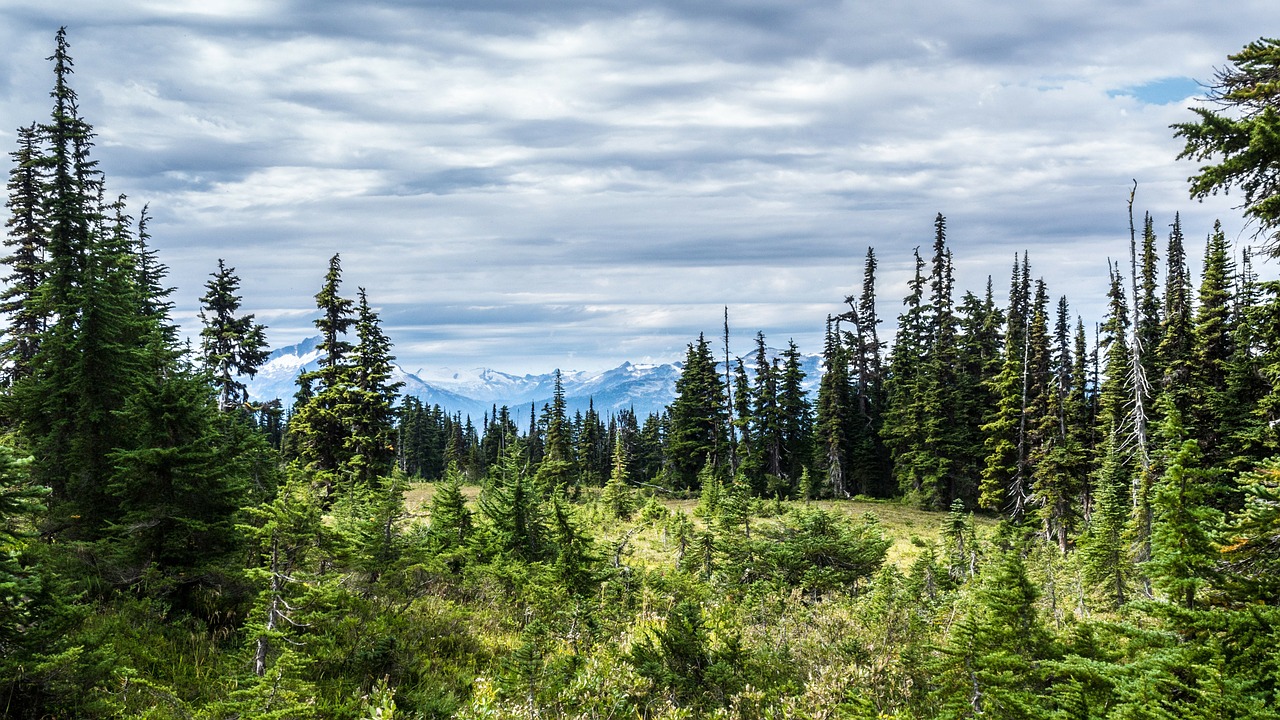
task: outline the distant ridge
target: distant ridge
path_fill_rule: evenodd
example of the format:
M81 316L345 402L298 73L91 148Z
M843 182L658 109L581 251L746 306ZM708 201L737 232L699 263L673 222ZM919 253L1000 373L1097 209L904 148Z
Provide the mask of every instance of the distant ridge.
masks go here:
M444 368L424 368L409 372L396 365L394 379L405 384L400 392L417 398L427 405L438 405L448 413L469 416L476 423L495 407L507 406L518 426L528 424L530 406L540 412L543 405L550 403L554 388L554 372L518 376L488 368L460 369ZM681 363L639 364L625 362L615 368L603 371L562 371L562 381L569 415L586 411L590 403L604 418L630 408L642 422L648 414L660 412L674 400L676 381L682 372ZM296 391L296 379L302 372L318 369L318 336L274 350L254 378L247 383L251 398L258 402L279 398L286 406L290 404ZM814 402L820 372L818 356L803 356L806 388Z

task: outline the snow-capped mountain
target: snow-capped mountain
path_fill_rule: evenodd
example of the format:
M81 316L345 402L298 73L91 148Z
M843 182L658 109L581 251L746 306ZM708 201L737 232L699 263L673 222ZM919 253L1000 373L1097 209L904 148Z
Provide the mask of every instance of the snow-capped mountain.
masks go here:
M396 365L394 380L405 383L400 392L419 399L427 405L438 405L450 414L459 413L476 421L495 407L507 406L517 423L528 422L530 406L538 410L551 401L554 389L554 373L514 375L487 368L466 369L425 368L410 372ZM618 367L600 372L562 371L561 378L569 414L586 410L590 402L603 417L631 407L641 420L649 414L659 412L674 400L676 381L681 372L681 363L637 364L625 362ZM297 344L276 349L247 385L250 395L256 402L280 398L286 406L292 403L298 375L318 368L320 337L311 337ZM804 356L805 385L811 400L815 400L820 371L819 356Z

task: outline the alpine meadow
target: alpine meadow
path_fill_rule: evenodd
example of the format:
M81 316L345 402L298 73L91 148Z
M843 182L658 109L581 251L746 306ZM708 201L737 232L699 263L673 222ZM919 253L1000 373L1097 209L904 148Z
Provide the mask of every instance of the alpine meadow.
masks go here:
M689 341L671 403L661 412L570 407L558 369L550 400L537 407L494 406L477 417L405 393L378 307L380 288L344 286L340 253L315 280L316 366L300 374L292 397L255 399L247 387L269 356L268 338L229 256L209 269L195 331L183 337L146 206L132 208L95 157L95 128L80 112L69 32L52 38L50 114L21 129L9 156L0 374L0 717L28 720L52 718L493 718L997 718L1046 720L1280 718L1280 281L1263 281L1253 264L1280 258L1280 40L1260 39L1227 56L1200 105L1170 129L1191 165L1190 200L1233 191L1257 243L1231 243L1221 227L1184 228L1181 218L1143 213L1136 182L1106 272L1105 318L1081 317L1029 248L1009 257L1009 277L961 290L943 213L919 249L897 320L878 316L877 251L867 248L858 293L831 300L816 378L793 340L776 350L761 331L747 352L730 348L730 320Z

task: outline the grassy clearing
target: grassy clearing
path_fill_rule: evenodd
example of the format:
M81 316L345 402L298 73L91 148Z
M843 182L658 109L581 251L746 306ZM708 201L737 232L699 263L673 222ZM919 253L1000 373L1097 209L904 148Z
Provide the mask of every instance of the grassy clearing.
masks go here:
M869 514L877 519L884 533L893 543L888 552L887 561L905 569L922 551L921 545L939 542L945 512L922 510L896 501L880 500L825 500L812 502L814 506L858 520ZM628 564L650 567L674 564L678 550L667 536L665 522L661 520L643 520L638 515L629 521L619 521L608 518L589 501L582 506L580 516L593 536L612 553L625 538L626 544L621 560ZM405 494L406 507L413 517L426 519L436 483L413 483ZM693 515L697 499L659 499L658 503L670 513L683 512L691 519L699 532L705 529L705 522ZM986 537L995 528L996 520L975 515L975 525L980 537ZM462 487L464 495L473 506L481 490L477 484ZM785 512L786 508L799 503L787 501L772 509ZM771 522L768 518L756 522Z

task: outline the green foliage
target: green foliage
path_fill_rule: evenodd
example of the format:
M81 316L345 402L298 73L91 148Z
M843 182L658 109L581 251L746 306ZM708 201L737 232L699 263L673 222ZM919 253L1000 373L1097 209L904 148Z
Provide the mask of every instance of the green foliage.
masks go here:
M601 501L608 511L615 519L626 520L630 518L635 510L636 503L634 493L628 484L629 476L629 459L625 445L620 435L615 442L615 450L613 460L613 468L609 479L601 493Z
M861 523L852 523L846 517L817 508L796 508L790 510L779 525L758 525L755 561L752 573L766 581L802 591L815 599L832 592L855 592L861 581L873 575L883 562L891 542L883 536L874 517L864 517Z
M253 377L268 356L264 325L254 322L254 314L239 315L242 296L237 294L240 282L233 268L228 268L220 258L217 270L206 284L207 293L201 297L202 308L199 315L203 325L201 332L201 358L205 368L214 378L218 394L218 408L224 412L248 401L246 386L238 379L243 376Z
M1052 637L1039 618L1035 604L1037 592L1030 582L1018 552L1008 552L996 563L991 566L974 593L971 604L933 660L934 681L930 701L933 716L939 718L978 716L1008 718L1050 717L1042 700L1049 681L1041 662L1057 656Z
M1192 198L1202 198L1235 188L1243 191L1245 215L1259 222L1259 232L1263 236L1272 255L1278 250L1276 229L1280 226L1280 190L1277 186L1275 169L1280 162L1280 91L1275 79L1280 63L1280 41L1262 37L1227 58L1231 64L1219 70L1209 91L1209 97L1223 108L1222 112L1203 107L1190 108L1198 117L1197 121L1174 124L1175 136L1187 141L1179 157L1197 161L1218 160L1215 164L1202 165L1189 179Z
M671 424L667 455L671 463L672 479L677 489L698 489L700 480L699 471L708 464L720 478L727 468L728 450L728 427L724 385L706 339L700 336L698 342L689 346L682 373L676 384L676 398L670 408Z

